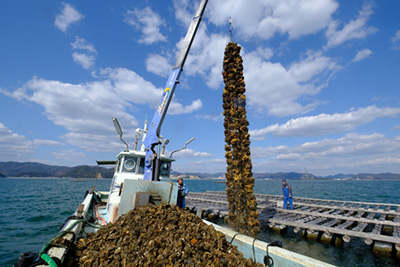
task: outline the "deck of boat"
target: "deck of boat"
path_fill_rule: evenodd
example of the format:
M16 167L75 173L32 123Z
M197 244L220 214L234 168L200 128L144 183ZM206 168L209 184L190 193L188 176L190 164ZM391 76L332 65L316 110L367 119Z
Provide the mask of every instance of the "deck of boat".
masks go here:
M296 233L302 230L310 234L315 233L329 237L333 235L340 236L345 242L349 242L352 237L362 238L369 245L375 242L382 242L393 244L396 250L400 252L400 205L394 204L341 201L295 197L293 200L294 210L283 209L283 197L275 195L256 194L258 206L260 223L264 226L275 227L293 227L294 232ZM200 193L190 193L186 198L186 206L195 209L199 215L205 217L226 216L228 212L228 204L225 191L209 191Z

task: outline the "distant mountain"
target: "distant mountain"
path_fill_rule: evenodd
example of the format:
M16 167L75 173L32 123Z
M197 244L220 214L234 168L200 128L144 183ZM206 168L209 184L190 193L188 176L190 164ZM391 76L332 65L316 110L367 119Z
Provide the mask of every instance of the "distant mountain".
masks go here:
M253 177L256 179L301 179L305 178L303 173L289 172L287 173L281 172L277 173L253 173ZM170 174L174 176L175 177L180 176L184 176L191 177L189 176L197 177L201 179L208 179L225 178L225 173L215 173L211 174L209 173L187 172L181 173L175 171ZM308 174L308 179L312 179L316 178L313 174Z
M225 173L207 173L189 172L185 172L181 173L181 172L172 171L171 174L171 176L177 177L178 176L185 176L189 177L190 176L197 177L200 179L210 179L221 178L225 178Z
M304 178L304 174L303 173L291 172L280 172L276 173L253 173L253 177L256 179L298 179L302 179ZM316 177L315 176L311 174L308 174L308 179L312 179Z
M24 174L28 172L30 173L34 173L38 174L39 177L42 177L44 173L45 174L51 173L55 173L64 167L56 166L52 166L38 163L30 162L21 163L17 162L0 162L0 172L4 175L8 177L12 176L16 176L17 173L19 177L20 176L24 176Z
M338 173L340 174L326 176L320 177L318 178L329 179L342 179L351 178L355 175L353 174L346 174Z
M23 163L17 162L0 162L0 173L6 177L61 177L82 178L86 178L95 177L97 166L85 166L87 165L73 167L57 166L48 165L39 163L27 162ZM103 178L112 178L113 174L113 168L107 169L109 168L100 167L99 170Z
M400 174L388 173L375 174L367 173L361 173L353 176L352 179L363 179L382 180L395 180L400 179Z
M339 174L322 177L319 178L330 179L341 179L360 180L399 180L400 178L400 174L388 173L372 174L374 173L361 173L357 174Z
M21 162L0 162L0 177L61 177L84 178L94 178L96 173L97 166L89 166L85 165L73 167L59 166L55 166L31 162L19 163ZM375 174L367 173L360 173L355 175L351 174L339 174L321 177L313 176L315 175L309 173L285 172L279 172L277 173L253 173L253 177L256 179L335 179L345 179L386 180L400 180L400 174L388 173ZM211 173L187 172L183 173L172 171L171 173L171 177L176 177L181 176L186 178L184 179L210 179L225 178L225 173ZM99 169L103 178L112 178L114 169L101 167Z
M253 173L253 177L256 179L285 179L289 180L298 179L298 180L303 179L346 179L355 180L359 179L372 180L400 180L400 174L389 173L373 174L369 173L351 174L339 174L327 176L316 176L312 174L308 173L307 174L294 172L280 172L276 173ZM196 172L192 173L184 172L186 173L173 172L172 174L174 177L181 176L191 177L196 177L200 179L207 179L224 178L226 173L217 173L213 174L207 173L200 173Z

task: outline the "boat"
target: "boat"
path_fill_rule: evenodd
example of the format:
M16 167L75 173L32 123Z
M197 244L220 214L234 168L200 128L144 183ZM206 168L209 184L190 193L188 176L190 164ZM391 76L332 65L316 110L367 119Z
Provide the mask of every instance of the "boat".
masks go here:
M171 155L184 149L194 138L186 142L183 148L171 152L169 156L165 154L165 148L169 141L160 136L161 126L171 100L189 50L208 0L201 0L199 7L193 19L174 67L169 77L158 107L148 128L146 121L143 129L137 129L134 147L132 151L123 139L123 132L117 119L113 118L114 126L126 148L117 155L116 160L106 161L97 161L98 169L100 165L114 165L114 172L109 191L96 191L96 183L86 192L84 198L72 216L68 217L59 231L52 240L44 245L38 254L30 252L21 253L15 267L40 266L64 266L68 259L68 254L72 244L83 238L90 233L95 233L101 228L108 224L116 222L118 218L131 210L149 203L156 204L166 203L176 206L179 189L177 184L170 179L171 165L174 160ZM273 242L268 244L257 239L242 235L227 228L204 221L223 233L230 242L236 245L245 256L259 262L263 262L268 266L329 266L331 265L279 248L281 242ZM96 173L96 178L101 177Z
M63 244L74 242L84 237L89 233L94 233L103 226L109 223L114 223L119 217L135 207L146 205L148 203L159 204L163 202L176 205L178 190L178 185L170 179L171 164L174 160L172 157L165 155L165 147L169 142L166 138L163 143L163 148L160 157L160 168L158 181L149 181L143 180L145 168L145 149L144 145L137 149L139 139L145 140L147 132L147 121L144 128L136 130L136 138L134 150L130 150L126 142L126 149L122 151L117 155L116 160L106 161L97 161L97 173L101 165L114 165L114 174L111 182L110 191L96 191L95 189L97 178L94 185L90 190L86 191L84 199L79 205L77 209L72 216L68 217L61 229L52 241L44 245L39 254L43 265L37 265L37 263L33 266L62 266L67 257L69 246L61 246L53 240L58 238L64 239ZM35 253L22 253L19 258L19 262L14 266L29 266L34 263ZM117 119L113 118L114 125L122 140L122 131ZM194 138L185 143L184 148L172 152L172 153L183 150ZM96 174L96 178L101 176Z

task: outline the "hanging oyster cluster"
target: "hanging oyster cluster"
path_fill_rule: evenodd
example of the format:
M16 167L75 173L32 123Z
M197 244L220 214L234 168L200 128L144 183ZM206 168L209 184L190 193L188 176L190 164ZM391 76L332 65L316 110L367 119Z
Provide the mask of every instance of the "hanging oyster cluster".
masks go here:
M243 257L242 253L238 251L236 247L227 241L224 234L216 230L212 226L205 223L198 217L187 210L166 204L156 206L150 204L133 210L122 216L113 224L108 224L95 234L91 233L77 243L74 251L72 251L70 259L66 266L197 266L263 266Z
M226 181L226 190L229 206L228 223L235 227L241 232L249 235L254 236L260 231L258 217L257 205L253 190L254 182L250 152L250 137L248 131L248 123L245 106L246 105L245 86L243 72L242 58L240 54L241 47L235 43L229 42L225 49L223 68L223 75L225 86L223 93L223 108L225 135L225 155L227 164Z

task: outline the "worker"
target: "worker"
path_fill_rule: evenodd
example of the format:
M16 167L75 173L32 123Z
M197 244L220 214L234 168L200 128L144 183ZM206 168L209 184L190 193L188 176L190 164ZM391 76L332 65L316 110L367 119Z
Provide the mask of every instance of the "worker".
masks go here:
M293 210L292 195L292 190L289 184L284 180L282 182L282 193L284 198L283 201L283 208L286 209L287 209L287 203L289 200L289 205L291 210Z
M185 208L185 197L189 192L187 188L183 182L183 180L182 178L178 178L178 189L177 206L180 208Z

